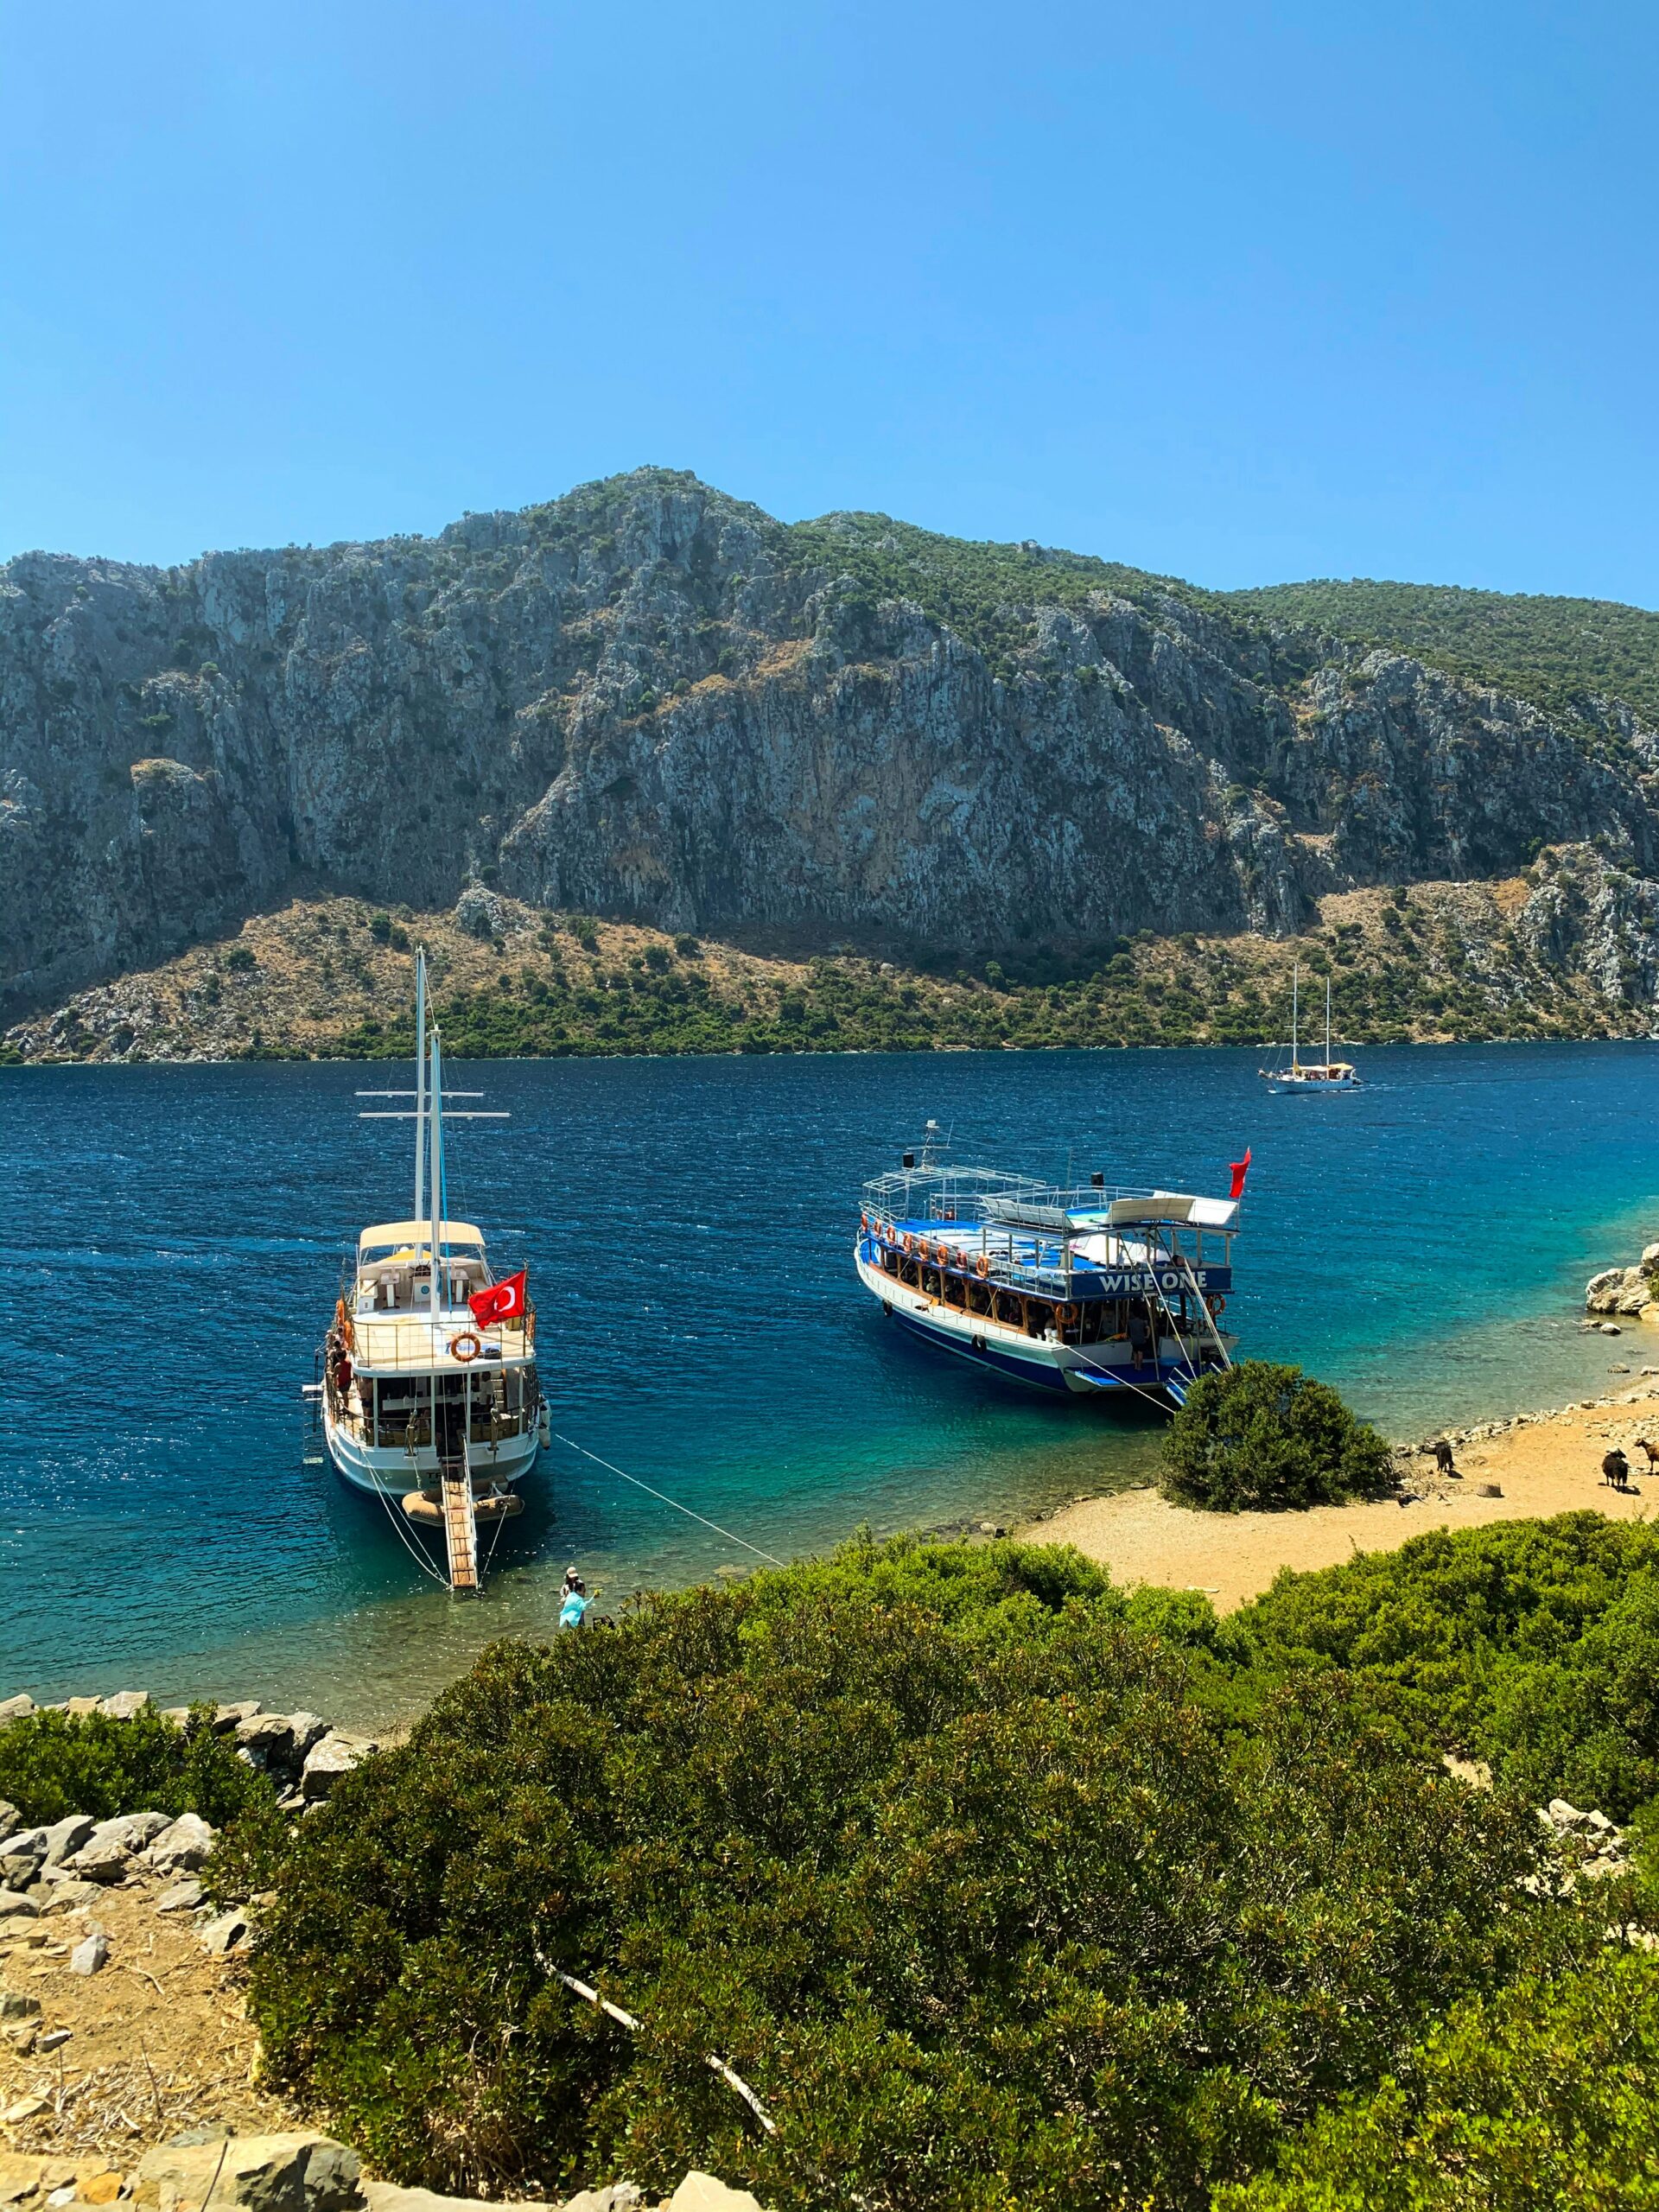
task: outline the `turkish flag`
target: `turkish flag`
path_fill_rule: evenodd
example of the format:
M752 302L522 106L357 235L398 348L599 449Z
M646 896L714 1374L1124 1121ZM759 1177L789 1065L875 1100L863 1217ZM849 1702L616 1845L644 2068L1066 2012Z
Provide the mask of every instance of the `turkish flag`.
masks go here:
M1252 1159L1252 1149L1248 1147L1242 1160L1230 1163L1231 1185L1230 1192L1230 1199L1238 1201L1243 1194L1246 1179Z
M467 1303L476 1323L486 1326L505 1320L524 1318L527 1309L526 1270L521 1270L469 1298Z

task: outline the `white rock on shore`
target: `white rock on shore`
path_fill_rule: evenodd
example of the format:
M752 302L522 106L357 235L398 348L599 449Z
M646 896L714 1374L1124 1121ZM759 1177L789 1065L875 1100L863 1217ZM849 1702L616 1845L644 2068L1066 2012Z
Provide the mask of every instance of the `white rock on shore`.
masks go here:
M1592 1277L1586 1285L1585 1303L1587 1313L1637 1317L1659 1298L1659 1243L1646 1245L1637 1266L1605 1268Z

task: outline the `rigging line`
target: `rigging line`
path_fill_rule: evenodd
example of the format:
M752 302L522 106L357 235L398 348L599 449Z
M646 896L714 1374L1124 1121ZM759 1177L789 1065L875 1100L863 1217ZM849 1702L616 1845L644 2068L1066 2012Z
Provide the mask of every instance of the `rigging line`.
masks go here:
M1086 1360L1080 1360L1079 1363L1086 1371L1105 1377L1113 1387L1125 1389L1145 1398L1160 1412L1168 1410L1163 1402L1154 1395L1154 1391L1144 1385L1119 1378L1115 1371L1100 1367Z
M416 1547L394 1510L390 1496L376 1485L376 1494L379 1497L395 1531L420 1570L441 1587L447 1590L449 1586L445 1578L437 1573Z
M636 1478L557 1432L551 1432L555 1440L598 1464L692 1519L773 1565L783 1568L786 1563Z
M390 1495L377 1484L373 1485L375 1492L385 1508L394 1530L422 1573L427 1575L442 1588L448 1589L448 1584L444 1577L438 1574L415 1544L393 1507ZM415 1464L411 1471L418 1487L418 1465Z

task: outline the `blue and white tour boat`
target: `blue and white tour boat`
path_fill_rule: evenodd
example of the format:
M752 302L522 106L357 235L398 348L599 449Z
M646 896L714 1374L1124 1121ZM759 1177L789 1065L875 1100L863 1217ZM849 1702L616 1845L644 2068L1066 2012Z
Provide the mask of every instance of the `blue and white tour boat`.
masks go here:
M1221 1320L1232 1285L1232 1247L1239 1211L1237 1198L1108 1186L1099 1173L1084 1188L1058 1187L997 1169L950 1164L934 1122L919 1154L906 1152L901 1166L864 1185L855 1254L859 1277L888 1316L918 1338L1009 1378L1052 1391L1179 1405L1205 1370L1230 1367L1235 1341Z

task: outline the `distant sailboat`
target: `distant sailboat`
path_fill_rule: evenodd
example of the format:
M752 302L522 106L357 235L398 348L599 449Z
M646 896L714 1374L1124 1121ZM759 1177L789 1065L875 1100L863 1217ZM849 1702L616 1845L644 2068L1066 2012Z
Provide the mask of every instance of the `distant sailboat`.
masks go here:
M1289 1066L1258 1071L1272 1092L1319 1093L1352 1090L1359 1087L1362 1081L1351 1063L1332 1061L1331 1050L1332 1010L1332 980L1326 977L1325 1059L1321 1064L1302 1064L1299 1058L1299 963L1293 963L1293 1032Z

